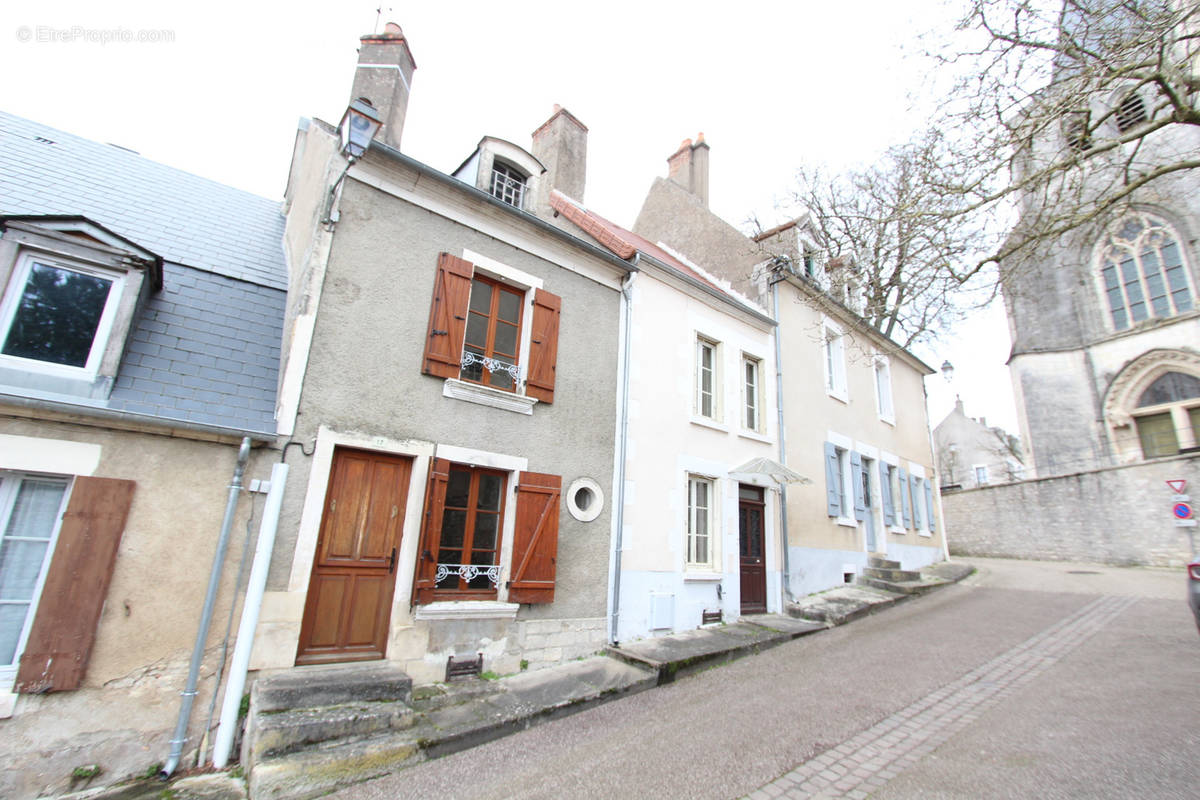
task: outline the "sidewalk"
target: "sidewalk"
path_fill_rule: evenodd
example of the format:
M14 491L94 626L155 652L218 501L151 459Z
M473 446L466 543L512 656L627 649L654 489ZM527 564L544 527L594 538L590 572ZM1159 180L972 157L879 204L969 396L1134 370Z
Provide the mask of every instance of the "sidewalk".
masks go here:
M967 577L974 569L966 564L944 562L921 570L920 578L891 590L853 584L806 597L789 606L790 615L766 614L747 616L734 623L713 625L677 634L632 642L608 648L606 653L554 667L487 680L472 679L414 689L412 726L397 732L383 746L375 740L346 744L345 748L304 750L258 765L252 778L254 798L289 798L316 797L353 783L384 775L413 764L473 747L549 720L574 713L617 698L666 684L681 676L718 665L847 622ZM173 800L245 800L245 783L221 774L186 777L164 786L156 781L70 796L72 800L129 800L160 797L167 788Z

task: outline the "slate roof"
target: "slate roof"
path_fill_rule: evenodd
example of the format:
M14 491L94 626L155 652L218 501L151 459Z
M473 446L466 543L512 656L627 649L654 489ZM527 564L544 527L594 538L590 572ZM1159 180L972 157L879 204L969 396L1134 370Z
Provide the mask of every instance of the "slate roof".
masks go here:
M163 258L163 289L152 293L136 315L111 395L105 400L35 396L77 405L272 435L286 294L287 275L282 246L284 221L278 203L177 170L112 146L93 142L0 112L0 215L82 215ZM0 386L0 393L36 395Z
M0 214L82 215L160 255L163 259L233 278L282 289L287 288L287 275L282 246L284 220L279 203L160 164L118 147L95 142L0 111Z

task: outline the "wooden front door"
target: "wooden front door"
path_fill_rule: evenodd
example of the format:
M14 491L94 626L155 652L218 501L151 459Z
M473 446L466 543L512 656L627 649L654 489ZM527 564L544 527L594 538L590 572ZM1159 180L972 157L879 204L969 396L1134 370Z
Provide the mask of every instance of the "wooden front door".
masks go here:
M412 458L338 448L334 457L302 625L296 664L383 659L385 653L395 581L396 559L401 540L412 462Z
M766 613L766 576L764 522L765 505L761 488L744 485L739 485L739 519L741 613Z

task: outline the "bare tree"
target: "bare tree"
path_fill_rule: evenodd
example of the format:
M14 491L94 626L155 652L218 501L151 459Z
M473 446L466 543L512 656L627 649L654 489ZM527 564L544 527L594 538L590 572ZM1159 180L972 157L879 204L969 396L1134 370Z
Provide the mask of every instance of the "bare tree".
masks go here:
M1200 37L1200 7L1192 0L969 0L954 37L934 57L957 77L946 97L927 154L931 160L923 173L935 178L930 190L954 200L953 215L974 218L977 229L991 231L984 257L953 265L955 278L966 280L991 264L1002 264L1006 274L1053 241L1112 216L1174 176L1200 167Z

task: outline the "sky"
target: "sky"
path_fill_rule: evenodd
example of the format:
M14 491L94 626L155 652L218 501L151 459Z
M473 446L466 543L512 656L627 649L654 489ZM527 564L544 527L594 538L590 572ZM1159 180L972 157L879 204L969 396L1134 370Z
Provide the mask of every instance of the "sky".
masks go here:
M396 21L406 34L417 66L401 150L446 173L458 166L485 134L530 147L530 134L561 104L589 127L586 205L621 225L631 226L654 176L666 175L666 156L702 131L710 151L710 208L739 228L753 213L766 227L788 218L782 209L800 165L841 169L866 165L922 125L928 103L929 63L920 59L922 33L953 20L955 0L824 2L799 0L703 6L615 0L601 4L557 2L307 2L83 2L59 0L53 4L7 3L0 9L0 109L82 136L132 149L151 159L271 198L282 198L298 119L313 116L337 125L348 102L359 37ZM968 414L1017 431L1006 361L1009 344L1003 310L998 305L918 355L936 369L947 359L956 367L952 383L936 375L927 380L931 423L938 424L961 394Z

